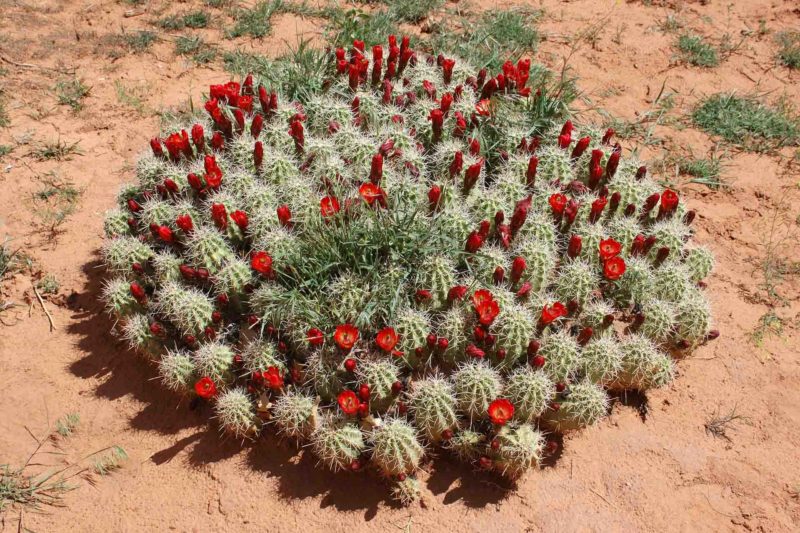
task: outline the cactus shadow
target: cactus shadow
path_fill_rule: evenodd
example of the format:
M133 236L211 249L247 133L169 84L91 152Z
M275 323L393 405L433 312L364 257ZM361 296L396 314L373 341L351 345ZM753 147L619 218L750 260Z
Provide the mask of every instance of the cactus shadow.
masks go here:
M368 521L375 517L380 506L399 507L396 503L389 499L387 489L378 477L370 473L332 472L320 467L316 458L302 448L298 448L292 443L265 431L259 442L250 448L247 460L251 469L276 478L278 493L285 499L304 499L321 497L320 508L333 507L339 511L364 511L364 520Z
M72 320L67 329L68 333L77 339L77 349L84 355L67 366L69 371L78 378L98 381L94 391L95 396L114 400L130 395L145 406L130 419L130 426L139 430L154 431L164 434L174 434L185 429L205 425L208 416L207 407L201 407L192 411L188 401L184 400L176 402L175 395L150 382L157 378L155 369L130 350L126 344L113 336L114 321L106 314L101 299L103 265L96 250L94 259L83 265L82 270L86 276L87 281L80 291L75 291L67 297L66 303L72 314Z
M463 463L446 456L436 457L433 463L434 468L427 481L427 487L436 496L443 495L443 503L448 505L460 502L468 507L479 508L502 501L515 489L515 483L495 473L476 470Z
M613 403L620 403L621 405L635 409L640 419L643 423L647 421L647 417L650 410L650 403L646 393L635 389L629 390L615 391L609 392Z

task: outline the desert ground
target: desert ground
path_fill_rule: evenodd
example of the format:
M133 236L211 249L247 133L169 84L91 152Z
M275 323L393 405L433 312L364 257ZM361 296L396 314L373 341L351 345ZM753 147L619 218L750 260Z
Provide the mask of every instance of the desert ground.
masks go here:
M220 54L238 49L275 58L304 40L324 47L330 23L315 10L278 10L263 37L225 35L235 12L228 1L0 0L0 145L7 147L0 157L0 238L18 262L0 281L0 464L21 466L44 439L27 472L38 473L53 465L86 464L88 454L119 445L128 456L103 476L89 469L70 479L73 489L40 509L9 503L0 513L1 531L499 531L797 531L800 527L800 311L799 292L800 156L796 144L752 152L699 129L688 117L702 99L725 90L753 96L770 105L800 103L800 73L778 62L777 34L800 29L800 7L792 0L546 0L514 3L477 0L444 3L416 23L401 23L400 30L424 38L434 24L449 25L453 13L467 17L498 9L537 9L538 47L531 57L556 72L575 76L580 95L572 104L575 120L612 124L624 134L624 152L637 151L698 210L695 240L713 249L718 264L707 283L720 336L678 364L679 377L669 386L614 405L611 415L593 428L565 436L557 454L514 486L441 457L426 466L424 504L405 509L391 502L381 481L373 476L327 473L308 454L270 436L248 444L221 438L205 407L193 410L154 382L155 371L118 341L98 299L102 284L103 212L112 206L120 184L133 179L133 164L166 113L197 105L210 83L231 79ZM703 37L719 50L718 66L701 67L681 57L674 43L687 30ZM176 53L176 38L198 35L218 53L216 58L196 58ZM155 22L199 9L211 18L201 29ZM81 420L71 435L50 437L57 419L76 412ZM710 176L680 163L695 158L718 166ZM152 43L141 43L129 37L144 29L153 33ZM374 12L381 4L371 3L344 7ZM88 91L68 93L78 79Z

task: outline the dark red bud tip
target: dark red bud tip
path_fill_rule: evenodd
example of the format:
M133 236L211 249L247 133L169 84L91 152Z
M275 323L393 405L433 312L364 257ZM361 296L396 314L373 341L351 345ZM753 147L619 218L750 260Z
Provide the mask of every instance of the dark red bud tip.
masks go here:
M610 327L613 323L615 319L614 315L612 314L608 314L604 316L603 321L602 323L603 327Z
M578 311L580 306L579 302L575 299L574 299L567 301L567 308L568 316L574 316Z
M436 345L437 341L437 336L432 333L427 335L426 341L428 348L432 348Z
M487 470L489 470L493 468L493 462L489 457L483 456L479 458L479 464L480 468Z
M535 368L542 368L545 364L546 361L544 357L540 355L537 355L532 358L531 357L530 364Z
M706 337L706 340L709 341L717 339L720 335L720 331L715 329L710 331Z
M560 410L560 404L556 402L552 402L549 406L551 410L556 411Z
M558 382L555 387L557 392L559 392L560 393L565 391L566 389L566 383L562 382Z
M344 368L345 368L347 372L354 372L356 369L357 364L355 359L349 358L344 361Z
M557 452L559 447L558 443L555 441L548 441L546 447L546 449L547 453L551 455Z
M356 472L361 470L363 465L362 466L362 462L358 459L355 459L351 461L350 466L350 470Z
M656 266L659 266L666 260L670 253L670 247L660 247L657 253L655 263Z
M689 341L684 339L685 340L680 340L677 344L677 348L682 349L688 349L691 345Z
M593 334L593 329L590 327L585 327L579 332L577 339L579 345L584 346L588 343L591 338Z
M444 338L439 338L437 341L437 348L442 351L446 350L448 348L449 344L449 343L448 339Z
M402 382L398 380L393 383L391 387L392 393L396 395L403 391L404 387Z
M453 433L451 429L446 429L442 431L441 436L442 440L448 441L453 438Z
M538 352L540 348L541 345L539 341L533 340L529 342L527 349L527 354L530 358L531 357L535 356Z
M694 210L689 210L684 216L684 223L687 225L691 225L694 220L696 216L696 211Z

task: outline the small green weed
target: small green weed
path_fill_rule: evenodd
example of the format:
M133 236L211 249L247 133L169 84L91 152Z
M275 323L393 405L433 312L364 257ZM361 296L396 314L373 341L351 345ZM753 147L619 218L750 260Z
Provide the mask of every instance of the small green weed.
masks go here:
M55 424L55 430L60 436L65 438L71 436L74 431L80 423L80 415L77 413L70 413L58 419Z
M191 12L179 15L171 15L158 20L156 24L160 27L166 30L181 30L185 28L193 28L191 29L206 28L210 22L210 15L204 11L200 10L196 10Z
M60 226L75 212L78 203L84 191L75 186L71 181L59 178L56 173L52 172L38 178L41 183L40 189L32 194L33 211L41 227L48 232L50 238L56 237L60 232Z
M46 142L31 152L31 156L40 161L52 160L61 161L71 160L74 155L83 155L78 145L80 141L71 144L60 139L54 142Z
M694 110L691 116L694 123L704 130L746 150L757 151L767 151L787 146L797 145L800 141L800 122L792 113L785 101L774 107L763 104L754 96L742 96L732 93L720 93L704 98Z
M146 95L147 89L140 85L127 85L120 80L114 82L117 101L124 105L132 108L139 114L145 114L146 109L144 99Z
M215 59L217 54L216 49L205 42L201 36L179 36L176 41L176 54L189 57L196 63L200 65L209 63Z
M338 7L327 9L324 16L329 20L325 27L328 40L337 46L350 46L355 39L363 40L367 47L384 43L388 35L398 33L395 18L385 10L378 10L368 13L358 9L351 9L345 10Z
M427 18L430 12L439 8L444 4L444 0L388 0L385 2L389 7L389 15L402 22L417 23Z
M73 79L61 81L56 84L54 88L58 101L59 105L69 105L75 113L79 111L83 108L83 100L89 95L91 88L85 84L78 77Z
M715 47L707 42L700 36L688 33L679 36L676 47L679 52L679 59L692 65L707 68L719 66L720 61L718 52Z
M47 274L41 279L37 282L36 287L44 294L57 294L60 288L60 283L56 277L52 274Z
M785 31L777 34L776 39L779 48L778 59L781 64L791 69L800 69L800 31Z

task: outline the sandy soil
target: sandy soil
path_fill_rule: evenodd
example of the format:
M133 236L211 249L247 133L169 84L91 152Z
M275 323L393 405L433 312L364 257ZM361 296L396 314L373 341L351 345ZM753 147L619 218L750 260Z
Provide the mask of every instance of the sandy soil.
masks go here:
M649 394L649 414L641 417L635 401L616 405L611 416L596 427L565 438L561 452L541 470L527 475L512 492L502 482L441 458L428 467L426 506L404 509L392 506L380 481L370 476L332 475L315 467L315 459L268 437L245 448L232 441L221 441L203 409L192 411L151 381L154 372L116 341L98 299L101 276L97 252L102 240L102 212L110 206L120 184L132 178L131 165L159 124L153 110L184 105L190 96L196 104L208 83L227 78L221 67L196 68L176 56L167 36L148 53L111 60L106 53L108 35L143 28L168 3L148 2L149 13L134 17L131 5L105 0L0 0L0 85L5 93L11 126L0 130L0 143L18 146L0 161L0 236L9 235L62 284L58 295L46 297L57 329L53 333L32 292L30 274L18 273L0 288L0 300L22 304L1 314L0 339L0 463L20 464L36 445L25 429L44 435L47 425L66 412L79 412L83 423L71 438L57 442L65 455L47 461L75 460L110 444L120 444L131 456L121 470L90 483L80 479L61 507L23 515L24 526L36 531L345 531L426 531L430 530L499 531L790 531L800 529L800 375L798 282L787 277L777 287L785 302L774 309L785 324L782 333L753 342L760 320L770 309L761 268L771 241L778 256L800 258L795 220L800 210L799 174L791 149L770 156L729 151L723 177L732 188L713 191L680 177L681 191L699 211L696 240L713 248L719 263L708 290L722 336L679 364L679 377L670 387ZM540 28L548 37L535 58L558 70L570 50L569 37L601 21L593 42L584 42L568 60L584 93L582 118L595 118L598 106L629 121L646 116L662 86L676 96L672 117L681 117L703 96L726 88L800 101L797 74L775 65L773 37L757 33L760 19L771 33L800 25L800 10L793 0L670 1L544 0L533 4L547 11ZM702 70L673 62L672 36L656 28L672 12L693 28L716 39L727 32L744 45L717 68ZM78 208L54 240L38 229L29 198L50 170L86 189ZM665 149L702 156L715 144L707 135L676 120L652 127L665 144L638 147L647 157L662 158ZM318 36L319 24L287 15L277 18L273 35L261 41L221 42L274 56L300 35ZM51 87L65 76L53 70L15 65L7 61L61 70L73 69L92 89L79 114L58 105ZM39 161L28 155L40 142L60 140L79 143L82 154L63 162ZM709 435L703 425L716 414L734 410L745 418L731 424L727 440ZM116 98L119 85L141 93L143 114ZM12 507L2 516L2 531L18 531L20 510ZM174 3L167 13L187 11L195 2ZM220 40L219 30L202 30L208 40ZM494 7L488 0L474 9Z

